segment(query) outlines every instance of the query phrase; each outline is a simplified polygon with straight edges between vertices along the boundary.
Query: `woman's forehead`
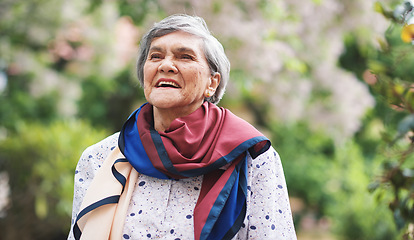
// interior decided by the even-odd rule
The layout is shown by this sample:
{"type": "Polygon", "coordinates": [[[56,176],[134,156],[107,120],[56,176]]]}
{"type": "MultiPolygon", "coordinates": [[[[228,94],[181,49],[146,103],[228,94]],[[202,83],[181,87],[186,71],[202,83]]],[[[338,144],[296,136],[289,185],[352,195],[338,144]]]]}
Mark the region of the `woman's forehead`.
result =
{"type": "Polygon", "coordinates": [[[201,51],[202,49],[202,44],[203,42],[201,37],[186,32],[180,31],[174,31],[176,32],[169,33],[160,37],[154,38],[151,42],[150,47],[150,51],[153,50],[161,50],[167,48],[172,48],[176,49],[180,51],[190,50],[197,51],[201,51]]]}

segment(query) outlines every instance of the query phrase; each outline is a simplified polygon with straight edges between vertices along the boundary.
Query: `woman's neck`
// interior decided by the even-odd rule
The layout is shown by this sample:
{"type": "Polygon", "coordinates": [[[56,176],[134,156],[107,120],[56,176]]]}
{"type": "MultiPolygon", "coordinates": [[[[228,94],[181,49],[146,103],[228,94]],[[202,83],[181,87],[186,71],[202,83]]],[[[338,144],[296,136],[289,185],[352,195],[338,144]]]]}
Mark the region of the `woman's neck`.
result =
{"type": "Polygon", "coordinates": [[[198,109],[201,105],[197,107],[193,109],[194,108],[170,108],[166,109],[158,108],[154,106],[153,107],[154,127],[156,131],[161,132],[165,132],[170,126],[173,121],[177,118],[183,117],[188,115],[198,109]]]}
{"type": "Polygon", "coordinates": [[[171,123],[176,117],[165,116],[162,114],[157,114],[157,112],[154,108],[154,127],[156,131],[160,132],[164,132],[170,127],[171,123]],[[162,116],[164,117],[161,117],[162,116]]]}

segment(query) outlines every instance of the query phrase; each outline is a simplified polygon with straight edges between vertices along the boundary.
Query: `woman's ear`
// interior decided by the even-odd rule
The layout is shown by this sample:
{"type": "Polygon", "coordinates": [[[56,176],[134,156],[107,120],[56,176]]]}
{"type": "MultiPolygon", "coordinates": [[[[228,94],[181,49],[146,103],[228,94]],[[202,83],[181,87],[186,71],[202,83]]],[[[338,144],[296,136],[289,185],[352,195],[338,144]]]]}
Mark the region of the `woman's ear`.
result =
{"type": "Polygon", "coordinates": [[[219,85],[221,78],[221,77],[220,73],[217,72],[213,74],[210,79],[210,86],[209,84],[208,88],[211,92],[211,95],[215,95],[214,94],[219,85]]]}
{"type": "Polygon", "coordinates": [[[217,88],[218,88],[221,78],[221,77],[220,73],[216,72],[210,78],[209,84],[206,89],[204,95],[207,98],[212,97],[215,93],[217,88]]]}

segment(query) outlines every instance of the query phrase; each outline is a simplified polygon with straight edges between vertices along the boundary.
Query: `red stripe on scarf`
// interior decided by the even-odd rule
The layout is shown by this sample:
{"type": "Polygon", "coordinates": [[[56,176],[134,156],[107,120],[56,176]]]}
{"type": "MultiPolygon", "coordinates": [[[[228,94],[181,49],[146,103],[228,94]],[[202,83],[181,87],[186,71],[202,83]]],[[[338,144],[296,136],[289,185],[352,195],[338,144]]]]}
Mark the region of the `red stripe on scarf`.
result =
{"type": "Polygon", "coordinates": [[[231,175],[234,170],[236,165],[242,160],[244,156],[240,155],[237,159],[233,161],[231,165],[225,170],[220,169],[216,170],[204,175],[201,189],[199,197],[196,206],[194,210],[194,225],[195,236],[199,237],[207,221],[207,219],[214,204],[221,191],[224,187],[231,175]]]}

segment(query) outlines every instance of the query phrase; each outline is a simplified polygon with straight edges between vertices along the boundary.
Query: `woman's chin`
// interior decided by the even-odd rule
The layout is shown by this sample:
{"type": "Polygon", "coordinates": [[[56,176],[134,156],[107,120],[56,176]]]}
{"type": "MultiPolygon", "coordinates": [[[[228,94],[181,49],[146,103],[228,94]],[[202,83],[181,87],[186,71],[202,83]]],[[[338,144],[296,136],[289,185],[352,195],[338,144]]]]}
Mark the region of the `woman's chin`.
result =
{"type": "Polygon", "coordinates": [[[147,97],[147,101],[152,105],[158,108],[165,109],[172,108],[172,109],[181,107],[179,108],[193,107],[197,105],[201,106],[203,102],[202,98],[201,100],[197,98],[191,97],[184,97],[184,96],[180,94],[175,94],[177,93],[172,91],[167,94],[151,94],[151,95],[147,97]]]}
{"type": "Polygon", "coordinates": [[[190,101],[183,99],[184,100],[180,99],[174,98],[176,99],[158,99],[154,101],[147,101],[156,108],[160,110],[174,111],[174,112],[182,114],[189,114],[193,111],[194,111],[202,105],[203,101],[190,101]]]}
{"type": "Polygon", "coordinates": [[[187,104],[183,101],[177,98],[173,98],[165,97],[167,98],[162,98],[152,99],[148,101],[151,105],[160,109],[173,109],[179,107],[185,107],[187,104]]]}

